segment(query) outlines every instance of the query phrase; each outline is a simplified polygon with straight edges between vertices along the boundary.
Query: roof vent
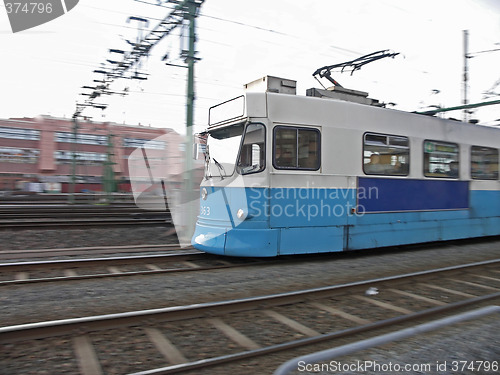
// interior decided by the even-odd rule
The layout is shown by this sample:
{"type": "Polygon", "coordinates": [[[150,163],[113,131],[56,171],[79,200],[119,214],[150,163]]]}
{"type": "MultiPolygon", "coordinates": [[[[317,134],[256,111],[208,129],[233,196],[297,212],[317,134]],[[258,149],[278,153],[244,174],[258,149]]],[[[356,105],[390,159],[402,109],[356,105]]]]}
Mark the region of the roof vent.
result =
{"type": "Polygon", "coordinates": [[[244,85],[246,91],[251,92],[268,92],[285,94],[296,95],[296,81],[294,80],[285,79],[272,76],[265,76],[261,78],[244,85]]]}

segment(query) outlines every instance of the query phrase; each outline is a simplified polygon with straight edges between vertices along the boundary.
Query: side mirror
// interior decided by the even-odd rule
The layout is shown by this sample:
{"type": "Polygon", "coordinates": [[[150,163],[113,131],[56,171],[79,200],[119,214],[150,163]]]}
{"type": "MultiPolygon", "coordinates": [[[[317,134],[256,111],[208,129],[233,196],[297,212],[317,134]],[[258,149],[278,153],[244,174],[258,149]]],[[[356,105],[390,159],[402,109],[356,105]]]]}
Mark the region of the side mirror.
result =
{"type": "Polygon", "coordinates": [[[199,160],[204,158],[205,151],[206,149],[206,145],[197,143],[196,143],[194,144],[193,145],[193,150],[192,156],[194,160],[199,160]]]}

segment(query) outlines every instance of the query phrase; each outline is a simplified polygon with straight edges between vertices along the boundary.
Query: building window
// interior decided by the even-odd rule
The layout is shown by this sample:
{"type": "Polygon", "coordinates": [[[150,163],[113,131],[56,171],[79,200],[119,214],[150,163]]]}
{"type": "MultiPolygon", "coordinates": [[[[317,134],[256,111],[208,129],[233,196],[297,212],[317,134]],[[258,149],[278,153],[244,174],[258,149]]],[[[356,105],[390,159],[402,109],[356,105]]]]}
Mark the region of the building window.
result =
{"type": "Polygon", "coordinates": [[[471,146],[471,176],[473,179],[490,180],[497,180],[499,173],[499,156],[498,149],[476,146],[471,146]]]}
{"type": "Polygon", "coordinates": [[[54,136],[55,136],[55,141],[58,142],[74,143],[94,145],[107,145],[108,141],[108,137],[104,135],[81,134],[77,134],[76,141],[73,133],[67,132],[56,132],[54,136]]]}
{"type": "Polygon", "coordinates": [[[30,129],[15,128],[5,127],[0,127],[0,138],[16,139],[31,140],[40,140],[40,133],[38,130],[30,129]]]}
{"type": "Polygon", "coordinates": [[[320,167],[320,131],[316,129],[300,128],[279,126],[274,128],[274,167],[278,169],[318,170],[320,167]]]}
{"type": "MultiPolygon", "coordinates": [[[[84,152],[76,152],[75,155],[77,164],[94,165],[102,165],[107,159],[107,154],[102,153],[84,152]]],[[[58,165],[59,164],[71,164],[73,161],[73,151],[64,151],[60,150],[54,152],[54,157],[58,165]]]]}
{"type": "Polygon", "coordinates": [[[123,141],[123,147],[126,147],[139,148],[143,147],[147,149],[157,149],[161,150],[165,149],[165,143],[164,141],[152,140],[145,139],[131,138],[124,138],[123,141]]]}
{"type": "Polygon", "coordinates": [[[438,141],[432,141],[428,140],[424,142],[424,175],[427,177],[454,178],[459,178],[459,147],[457,144],[438,141]]]}
{"type": "Polygon", "coordinates": [[[37,162],[40,151],[35,149],[26,149],[6,147],[0,147],[0,162],[23,163],[30,163],[32,164],[37,162]]]}
{"type": "Polygon", "coordinates": [[[409,141],[408,137],[371,133],[364,133],[363,156],[363,169],[365,174],[376,175],[394,175],[405,176],[409,174],[409,141]]]}

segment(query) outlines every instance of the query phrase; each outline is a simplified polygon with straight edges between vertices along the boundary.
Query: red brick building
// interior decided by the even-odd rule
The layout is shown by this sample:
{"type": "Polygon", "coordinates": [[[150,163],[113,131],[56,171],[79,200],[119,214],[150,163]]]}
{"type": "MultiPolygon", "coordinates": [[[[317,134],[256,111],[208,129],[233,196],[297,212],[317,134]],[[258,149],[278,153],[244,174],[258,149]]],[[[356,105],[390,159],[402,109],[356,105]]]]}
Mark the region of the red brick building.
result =
{"type": "Polygon", "coordinates": [[[60,188],[63,193],[68,191],[73,173],[73,155],[75,155],[76,193],[84,190],[101,191],[105,165],[111,163],[119,191],[130,191],[130,179],[128,167],[128,157],[136,148],[153,149],[180,163],[169,163],[169,175],[175,175],[182,172],[182,161],[184,146],[182,136],[170,129],[164,129],[141,126],[131,126],[105,122],[78,121],[76,143],[74,133],[74,122],[70,119],[63,119],[46,116],[41,117],[0,120],[0,190],[17,190],[25,188],[27,182],[40,183],[31,185],[47,190],[46,186],[55,186],[60,188]]]}

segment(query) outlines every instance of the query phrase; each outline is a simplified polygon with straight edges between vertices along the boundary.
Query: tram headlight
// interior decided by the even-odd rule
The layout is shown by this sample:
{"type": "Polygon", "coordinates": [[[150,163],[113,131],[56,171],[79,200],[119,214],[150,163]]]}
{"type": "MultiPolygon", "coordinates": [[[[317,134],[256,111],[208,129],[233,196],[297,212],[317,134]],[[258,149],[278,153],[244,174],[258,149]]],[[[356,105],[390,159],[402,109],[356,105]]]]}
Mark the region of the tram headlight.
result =
{"type": "Polygon", "coordinates": [[[207,188],[203,188],[201,192],[201,196],[203,200],[206,200],[208,195],[208,193],[206,189],[207,188]]]}
{"type": "Polygon", "coordinates": [[[237,215],[238,219],[242,220],[243,222],[247,217],[247,212],[244,210],[240,208],[239,210],[238,208],[237,215]]]}

